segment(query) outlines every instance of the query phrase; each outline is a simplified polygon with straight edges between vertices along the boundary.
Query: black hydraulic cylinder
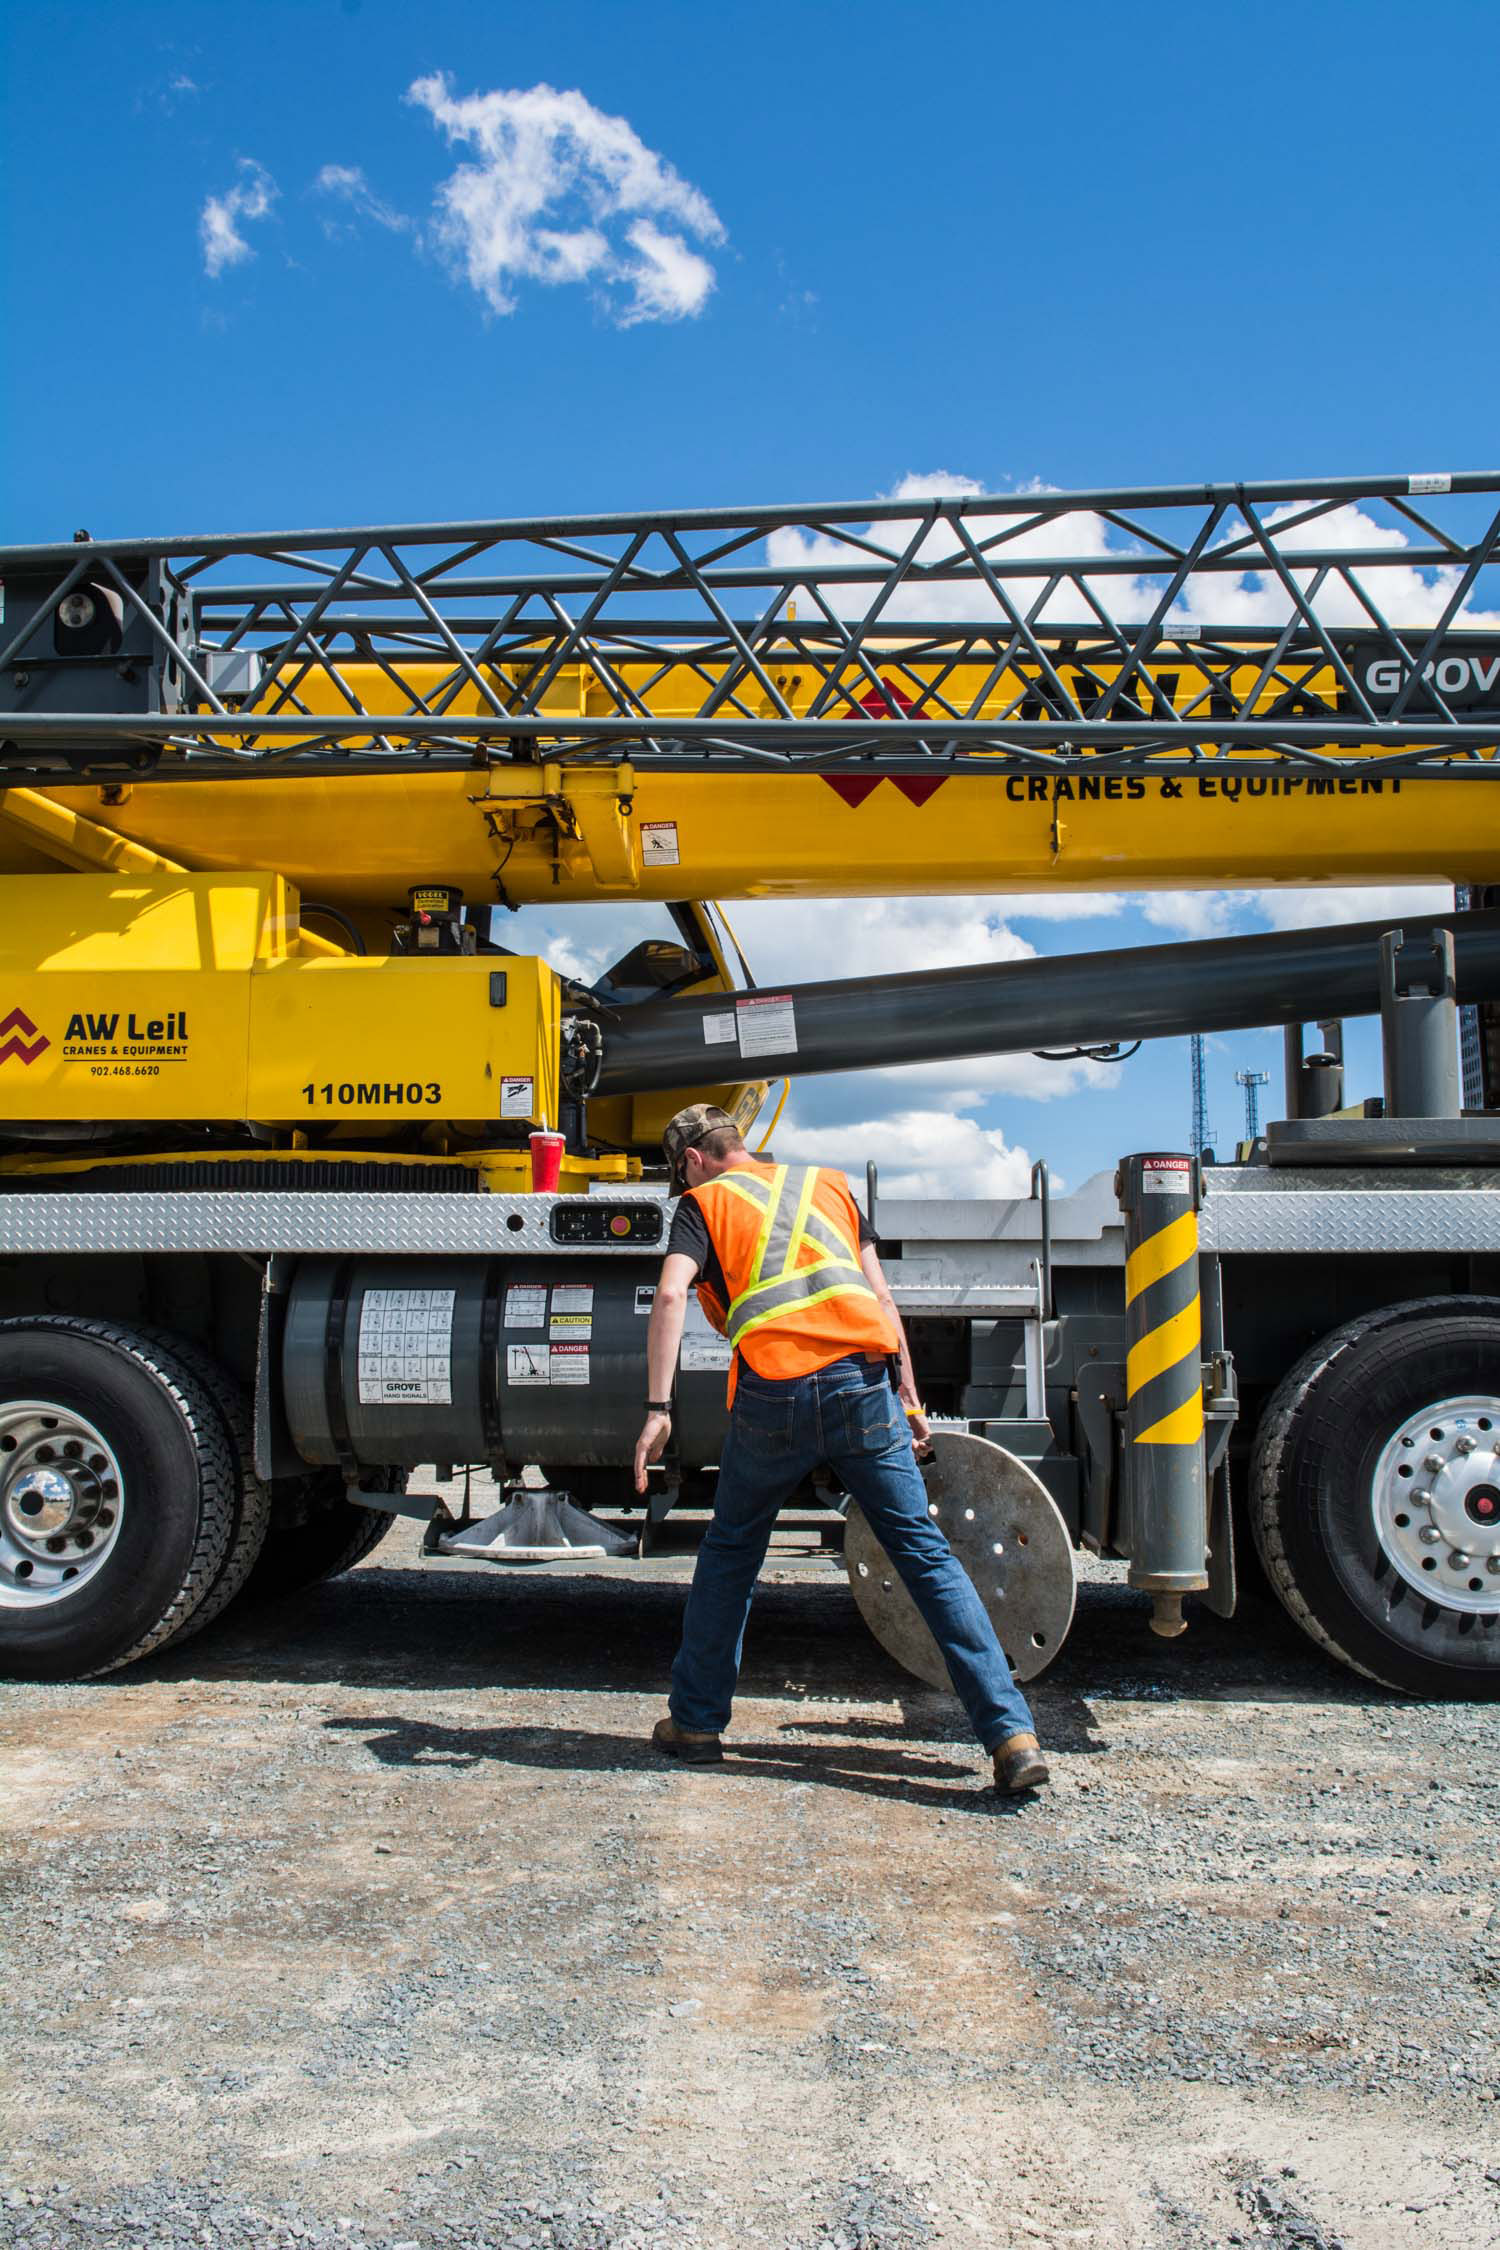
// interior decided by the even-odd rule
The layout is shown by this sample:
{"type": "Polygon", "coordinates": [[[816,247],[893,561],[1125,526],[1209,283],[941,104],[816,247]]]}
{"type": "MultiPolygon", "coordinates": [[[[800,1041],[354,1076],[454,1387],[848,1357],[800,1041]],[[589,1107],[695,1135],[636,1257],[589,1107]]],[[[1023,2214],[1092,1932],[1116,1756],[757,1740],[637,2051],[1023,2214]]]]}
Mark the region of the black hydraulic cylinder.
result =
{"type": "MultiPolygon", "coordinates": [[[[1372,923],[767,988],[755,994],[694,996],[601,1013],[605,1048],[598,1093],[632,1093],[742,1077],[767,1078],[1273,1025],[1378,1013],[1381,1003],[1381,940],[1389,922],[1372,923]]],[[[1438,927],[1453,931],[1457,998],[1465,1003],[1500,997],[1500,913],[1456,913],[1402,922],[1409,942],[1438,927]]]]}
{"type": "Polygon", "coordinates": [[[1386,1116],[1395,1117],[1457,1117],[1461,1107],[1458,1055],[1458,1021],[1452,936],[1442,929],[1418,934],[1392,929],[1381,942],[1382,986],[1381,1003],[1386,1116]]]}

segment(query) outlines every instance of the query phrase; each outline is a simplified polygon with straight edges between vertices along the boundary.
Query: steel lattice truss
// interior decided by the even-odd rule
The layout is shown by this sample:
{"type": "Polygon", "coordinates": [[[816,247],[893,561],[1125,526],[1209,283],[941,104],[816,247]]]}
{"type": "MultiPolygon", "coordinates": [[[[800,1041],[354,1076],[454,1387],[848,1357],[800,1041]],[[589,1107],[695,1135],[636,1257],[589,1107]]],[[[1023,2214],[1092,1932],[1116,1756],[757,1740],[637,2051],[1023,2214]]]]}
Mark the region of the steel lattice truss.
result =
{"type": "Polygon", "coordinates": [[[690,769],[878,763],[884,772],[983,762],[986,770],[1054,769],[1083,753],[1131,770],[1246,751],[1343,771],[1377,751],[1392,772],[1500,778],[1500,632],[1482,629],[1500,606],[1500,476],[1480,474],[995,496],[955,495],[860,504],[448,524],[203,539],[100,541],[0,550],[0,772],[10,778],[151,771],[158,777],[529,761],[654,762],[690,769]]]}

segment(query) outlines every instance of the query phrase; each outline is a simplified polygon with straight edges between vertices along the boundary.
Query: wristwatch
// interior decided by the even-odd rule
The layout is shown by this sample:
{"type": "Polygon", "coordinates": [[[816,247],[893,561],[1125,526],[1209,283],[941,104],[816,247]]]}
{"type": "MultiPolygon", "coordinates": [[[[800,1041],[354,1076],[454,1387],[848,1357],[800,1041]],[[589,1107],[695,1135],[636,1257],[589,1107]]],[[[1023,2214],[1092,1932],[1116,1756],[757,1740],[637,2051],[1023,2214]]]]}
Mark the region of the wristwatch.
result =
{"type": "Polygon", "coordinates": [[[672,1400],[654,1401],[649,1399],[645,1402],[646,1412],[651,1413],[659,1413],[669,1415],[673,1413],[672,1400]]]}

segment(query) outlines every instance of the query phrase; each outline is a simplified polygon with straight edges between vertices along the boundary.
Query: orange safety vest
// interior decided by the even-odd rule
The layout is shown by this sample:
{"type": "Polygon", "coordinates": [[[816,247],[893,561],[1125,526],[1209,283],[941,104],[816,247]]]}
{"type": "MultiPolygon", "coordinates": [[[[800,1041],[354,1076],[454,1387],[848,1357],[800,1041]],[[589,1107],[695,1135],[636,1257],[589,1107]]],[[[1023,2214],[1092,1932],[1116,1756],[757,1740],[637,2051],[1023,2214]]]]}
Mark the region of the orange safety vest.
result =
{"type": "Polygon", "coordinates": [[[727,1399],[734,1401],[740,1353],[757,1373],[773,1380],[802,1376],[856,1351],[887,1356],[899,1350],[899,1340],[860,1264],[858,1212],[844,1176],[830,1169],[759,1165],[734,1167],[692,1190],[723,1272],[728,1303],[700,1281],[696,1293],[709,1321],[733,1345],[727,1399]]]}

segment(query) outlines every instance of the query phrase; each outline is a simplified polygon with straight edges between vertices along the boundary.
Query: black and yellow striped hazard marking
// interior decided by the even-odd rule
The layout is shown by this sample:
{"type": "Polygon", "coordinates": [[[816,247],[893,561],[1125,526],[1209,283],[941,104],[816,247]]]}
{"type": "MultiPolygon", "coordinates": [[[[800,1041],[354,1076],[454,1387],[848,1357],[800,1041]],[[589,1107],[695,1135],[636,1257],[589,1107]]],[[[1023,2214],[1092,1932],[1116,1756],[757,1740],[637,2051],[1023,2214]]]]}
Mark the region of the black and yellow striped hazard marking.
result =
{"type": "MultiPolygon", "coordinates": [[[[1128,1426],[1132,1444],[1185,1445],[1200,1443],[1203,1433],[1201,1318],[1198,1276],[1198,1217],[1191,1207],[1170,1218],[1131,1251],[1126,1261],[1127,1395],[1128,1426]]],[[[1148,1222],[1153,1208],[1168,1199],[1142,1195],[1139,1217],[1148,1222]]]]}

